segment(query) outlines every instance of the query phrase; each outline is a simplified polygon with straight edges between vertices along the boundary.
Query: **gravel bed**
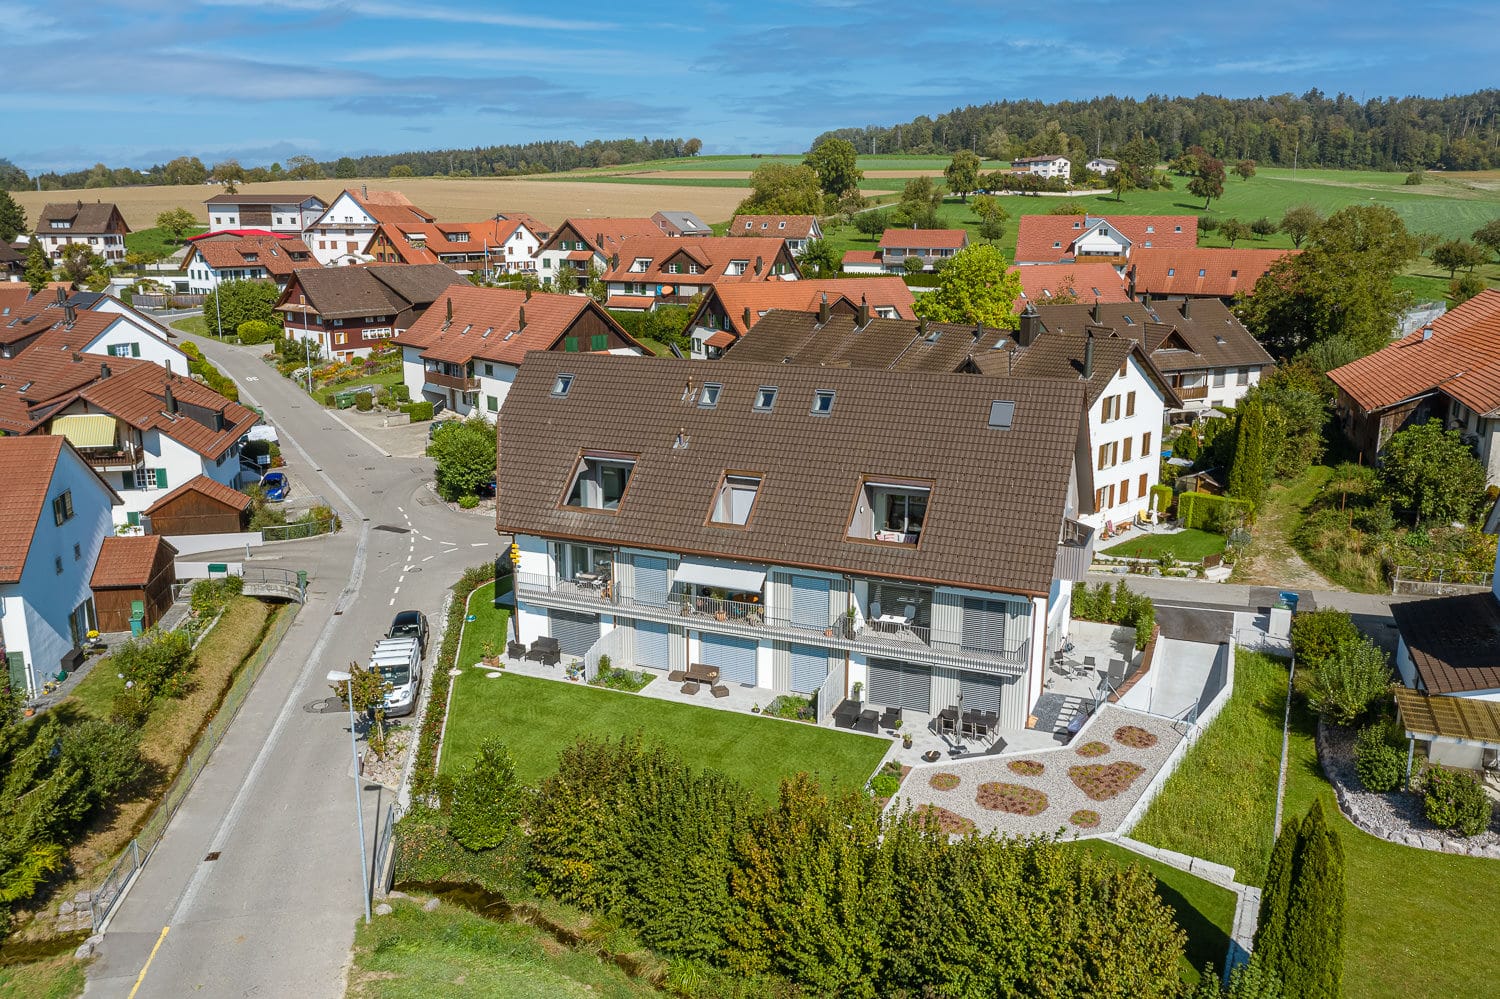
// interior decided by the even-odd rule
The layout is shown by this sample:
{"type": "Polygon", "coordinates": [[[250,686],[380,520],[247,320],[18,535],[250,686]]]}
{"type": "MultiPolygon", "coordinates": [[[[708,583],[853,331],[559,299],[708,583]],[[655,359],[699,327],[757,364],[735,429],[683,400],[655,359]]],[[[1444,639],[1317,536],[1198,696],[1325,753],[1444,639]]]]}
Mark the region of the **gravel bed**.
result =
{"type": "Polygon", "coordinates": [[[375,782],[393,788],[400,786],[407,751],[413,742],[413,729],[409,726],[404,725],[400,728],[387,730],[385,759],[379,759],[366,747],[363,756],[362,776],[365,780],[375,782]]]}
{"type": "Polygon", "coordinates": [[[1049,750],[1032,750],[969,760],[952,760],[916,767],[891,805],[902,810],[931,804],[974,822],[979,832],[1023,836],[1055,833],[1061,828],[1069,835],[1082,831],[1069,825],[1069,817],[1079,810],[1091,810],[1101,815],[1099,825],[1085,831],[1096,834],[1115,830],[1142,795],[1181,738],[1169,721],[1132,712],[1114,705],[1106,705],[1070,746],[1049,750]],[[1111,800],[1093,801],[1068,776],[1069,767],[1116,761],[1130,761],[1146,768],[1127,790],[1111,800]],[[1047,796],[1048,807],[1036,816],[1024,816],[988,809],[976,803],[976,790],[986,781],[1017,784],[1041,791],[1047,796]],[[1156,745],[1146,749],[1131,748],[1112,739],[1114,730],[1129,723],[1157,735],[1156,745]],[[960,775],[960,785],[951,791],[940,791],[929,785],[932,773],[945,772],[960,775]],[[1109,744],[1109,753],[1091,760],[1078,757],[1076,746],[1095,740],[1109,744]],[[1042,775],[1022,776],[1007,765],[1017,759],[1031,759],[1045,765],[1042,775]]]}
{"type": "MultiPolygon", "coordinates": [[[[1354,768],[1354,744],[1357,732],[1320,722],[1318,731],[1319,755],[1324,772],[1334,786],[1342,810],[1357,826],[1381,838],[1435,851],[1500,856],[1500,809],[1493,811],[1489,830],[1472,837],[1460,837],[1431,825],[1425,818],[1423,800],[1420,795],[1400,790],[1385,794],[1365,791],[1354,768]]],[[[1414,777],[1421,764],[1419,760],[1413,764],[1414,777]]]]}

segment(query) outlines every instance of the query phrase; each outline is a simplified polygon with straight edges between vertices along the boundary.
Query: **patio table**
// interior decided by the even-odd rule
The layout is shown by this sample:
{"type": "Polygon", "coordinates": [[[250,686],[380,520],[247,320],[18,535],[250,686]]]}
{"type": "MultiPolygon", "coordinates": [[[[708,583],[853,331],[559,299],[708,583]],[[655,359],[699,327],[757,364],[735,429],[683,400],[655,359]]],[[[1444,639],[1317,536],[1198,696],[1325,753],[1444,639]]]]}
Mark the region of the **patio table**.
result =
{"type": "Polygon", "coordinates": [[[941,710],[937,716],[938,735],[957,733],[958,720],[958,710],[956,706],[951,706],[941,710]]]}

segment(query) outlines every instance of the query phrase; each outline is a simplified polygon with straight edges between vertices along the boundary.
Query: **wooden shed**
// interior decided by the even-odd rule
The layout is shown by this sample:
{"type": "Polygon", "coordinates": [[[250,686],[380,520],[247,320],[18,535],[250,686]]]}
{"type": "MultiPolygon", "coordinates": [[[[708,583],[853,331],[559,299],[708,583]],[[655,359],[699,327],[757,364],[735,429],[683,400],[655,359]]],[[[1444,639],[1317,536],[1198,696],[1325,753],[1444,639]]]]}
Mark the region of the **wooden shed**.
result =
{"type": "Polygon", "coordinates": [[[166,493],[143,512],[149,520],[151,534],[173,536],[243,532],[248,525],[252,503],[250,496],[200,474],[166,493]]]}
{"type": "Polygon", "coordinates": [[[144,612],[142,628],[148,628],[157,622],[170,606],[175,575],[174,560],[178,551],[161,536],[108,536],[103,542],[90,580],[99,632],[123,632],[131,630],[131,619],[137,603],[144,612]]]}

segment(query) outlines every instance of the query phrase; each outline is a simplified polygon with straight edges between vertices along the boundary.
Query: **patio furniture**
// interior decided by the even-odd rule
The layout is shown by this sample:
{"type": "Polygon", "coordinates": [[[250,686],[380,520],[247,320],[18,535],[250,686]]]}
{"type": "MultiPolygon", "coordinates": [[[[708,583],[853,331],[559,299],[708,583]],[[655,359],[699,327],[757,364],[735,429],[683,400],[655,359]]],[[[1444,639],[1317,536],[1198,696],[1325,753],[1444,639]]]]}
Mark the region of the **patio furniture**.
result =
{"type": "Polygon", "coordinates": [[[931,763],[938,761],[941,757],[941,753],[937,750],[930,750],[924,753],[923,752],[921,759],[925,762],[931,763]]]}
{"type": "Polygon", "coordinates": [[[861,712],[856,726],[858,730],[877,735],[879,728],[880,712],[872,708],[861,712]]]}
{"type": "Polygon", "coordinates": [[[956,735],[958,723],[958,708],[954,705],[941,710],[935,720],[938,735],[956,735]]]}
{"type": "Polygon", "coordinates": [[[1116,690],[1124,681],[1126,677],[1127,664],[1123,659],[1111,659],[1106,676],[1106,685],[1111,690],[1116,690]]]}
{"type": "Polygon", "coordinates": [[[561,654],[557,639],[552,637],[544,637],[536,640],[525,654],[525,659],[539,661],[544,665],[559,665],[561,654]]]}
{"type": "Polygon", "coordinates": [[[716,699],[728,696],[729,692],[729,688],[725,685],[714,685],[710,687],[711,695],[716,699]]]}
{"type": "Polygon", "coordinates": [[[681,670],[671,670],[668,675],[669,682],[674,683],[681,683],[687,681],[687,675],[685,671],[681,670]]]}
{"type": "Polygon", "coordinates": [[[902,709],[898,707],[888,707],[883,713],[880,718],[880,727],[886,729],[895,730],[902,722],[902,709]]]}
{"type": "Polygon", "coordinates": [[[515,659],[524,659],[527,651],[526,645],[521,642],[512,640],[507,643],[506,654],[508,658],[515,659]]]}
{"type": "Polygon", "coordinates": [[[835,709],[833,715],[835,727],[848,728],[853,729],[857,723],[860,713],[859,703],[845,698],[835,709]]]}
{"type": "Polygon", "coordinates": [[[1084,667],[1092,669],[1096,666],[1096,657],[1087,655],[1083,657],[1083,663],[1084,667]]]}
{"type": "Polygon", "coordinates": [[[700,684],[690,680],[683,683],[680,689],[681,693],[689,695],[696,695],[700,688],[700,684]]]}
{"type": "Polygon", "coordinates": [[[686,673],[687,679],[711,685],[717,683],[720,675],[720,669],[715,666],[696,663],[689,665],[686,673]]]}
{"type": "Polygon", "coordinates": [[[903,620],[902,622],[903,626],[910,627],[914,622],[917,610],[915,603],[907,603],[904,607],[902,615],[903,620]]]}

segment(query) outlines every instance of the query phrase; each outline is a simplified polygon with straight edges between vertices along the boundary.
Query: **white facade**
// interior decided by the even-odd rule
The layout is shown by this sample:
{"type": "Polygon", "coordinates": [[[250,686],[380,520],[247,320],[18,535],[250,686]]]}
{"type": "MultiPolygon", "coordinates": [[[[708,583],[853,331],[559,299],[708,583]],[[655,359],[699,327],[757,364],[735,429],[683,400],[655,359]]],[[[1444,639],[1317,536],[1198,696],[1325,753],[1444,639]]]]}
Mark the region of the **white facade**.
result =
{"type": "Polygon", "coordinates": [[[1500,419],[1486,417],[1450,397],[1447,424],[1448,429],[1458,429],[1463,437],[1474,446],[1479,460],[1486,466],[1487,484],[1500,484],[1500,419]]]}
{"type": "Polygon", "coordinates": [[[1126,523],[1149,508],[1150,488],[1158,484],[1165,397],[1133,353],[1097,400],[1089,407],[1088,420],[1096,513],[1077,518],[1095,529],[1105,525],[1126,523]]]}
{"type": "Polygon", "coordinates": [[[34,533],[19,583],[0,585],[0,620],[6,653],[23,655],[28,692],[36,692],[44,681],[57,673],[62,660],[97,623],[89,583],[103,539],[112,533],[111,512],[112,497],[80,456],[66,446],[61,449],[34,533]],[[53,499],[70,492],[73,516],[57,525],[53,499]]]}
{"type": "Polygon", "coordinates": [[[1179,394],[1184,396],[1184,408],[1200,412],[1206,412],[1211,409],[1232,409],[1245,397],[1252,386],[1259,384],[1263,368],[1251,366],[1226,366],[1203,371],[1182,373],[1179,394]]]}
{"type": "Polygon", "coordinates": [[[1027,173],[1047,178],[1057,177],[1068,178],[1071,174],[1071,163],[1066,157],[1058,156],[1034,160],[1024,164],[1027,173]]]}
{"type": "Polygon", "coordinates": [[[373,236],[378,222],[346,190],[336,198],[332,205],[307,228],[305,242],[316,260],[323,266],[335,266],[361,262],[368,259],[363,252],[373,236]]]}
{"type": "Polygon", "coordinates": [[[1106,221],[1100,220],[1075,240],[1073,244],[1074,257],[1079,262],[1086,262],[1086,258],[1097,256],[1120,257],[1128,256],[1132,245],[1131,241],[1106,221]]]}
{"type": "Polygon", "coordinates": [[[491,247],[491,260],[496,261],[495,266],[507,273],[535,272],[539,265],[535,256],[542,242],[525,224],[520,224],[512,234],[498,247],[491,247]],[[503,265],[498,263],[496,252],[503,250],[503,265]]]}
{"type": "Polygon", "coordinates": [[[299,202],[291,201],[269,204],[265,202],[248,200],[240,203],[206,203],[210,233],[231,229],[253,228],[286,233],[301,233],[315,222],[323,211],[324,206],[320,199],[310,197],[299,202]],[[271,220],[269,224],[259,220],[242,225],[242,207],[252,206],[262,211],[269,210],[271,220]]]}
{"type": "Polygon", "coordinates": [[[1088,161],[1085,165],[1088,170],[1100,175],[1106,175],[1118,169],[1119,166],[1117,161],[1097,157],[1088,161]]]}
{"type": "Polygon", "coordinates": [[[131,357],[150,361],[186,378],[189,374],[187,356],[177,347],[169,342],[159,330],[152,329],[153,323],[135,313],[121,313],[119,318],[85,346],[83,352],[108,357],[131,357]]]}
{"type": "Polygon", "coordinates": [[[111,263],[119,263],[124,261],[126,249],[123,235],[110,233],[97,233],[91,234],[70,229],[46,230],[36,235],[49,259],[55,262],[61,260],[63,247],[73,243],[86,243],[94,253],[111,263]]]}

